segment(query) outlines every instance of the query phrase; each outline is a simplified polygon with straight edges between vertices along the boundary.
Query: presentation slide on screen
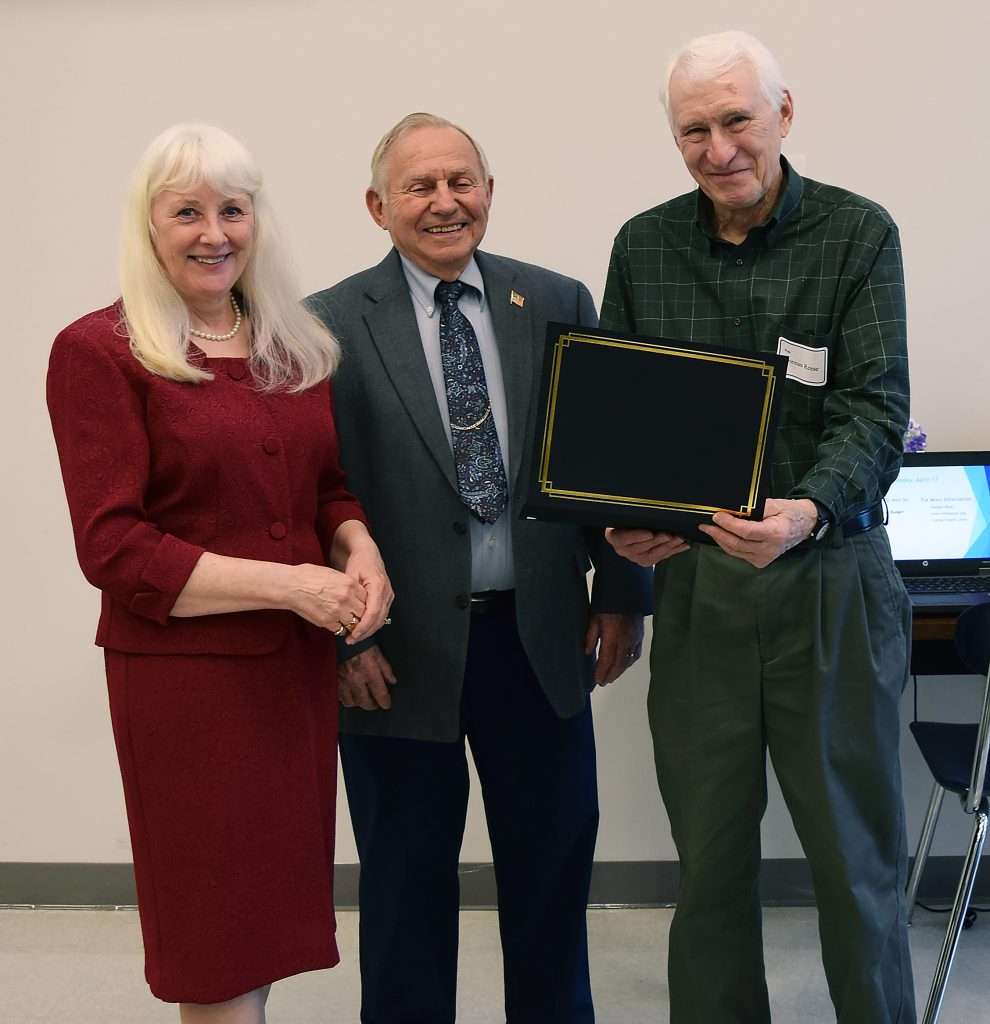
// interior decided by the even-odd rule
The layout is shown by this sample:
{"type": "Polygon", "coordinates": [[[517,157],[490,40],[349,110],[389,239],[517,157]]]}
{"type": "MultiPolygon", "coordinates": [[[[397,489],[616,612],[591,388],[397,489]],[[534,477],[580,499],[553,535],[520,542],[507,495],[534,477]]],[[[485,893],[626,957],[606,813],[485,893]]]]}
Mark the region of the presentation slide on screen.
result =
{"type": "Polygon", "coordinates": [[[904,466],[887,496],[889,515],[888,529],[895,558],[903,560],[918,560],[938,558],[990,558],[990,467],[974,466],[912,467],[904,466]]]}

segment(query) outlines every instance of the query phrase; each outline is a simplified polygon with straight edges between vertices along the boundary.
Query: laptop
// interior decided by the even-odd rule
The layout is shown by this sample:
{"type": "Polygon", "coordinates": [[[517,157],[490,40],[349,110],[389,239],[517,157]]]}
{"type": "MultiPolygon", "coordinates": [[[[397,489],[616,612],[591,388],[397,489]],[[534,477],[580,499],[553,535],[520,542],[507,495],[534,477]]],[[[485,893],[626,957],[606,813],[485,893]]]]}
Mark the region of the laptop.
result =
{"type": "Polygon", "coordinates": [[[894,559],[907,587],[914,609],[921,614],[955,615],[971,604],[990,601],[990,451],[906,453],[900,473],[886,496],[889,518],[887,528],[894,559]]]}

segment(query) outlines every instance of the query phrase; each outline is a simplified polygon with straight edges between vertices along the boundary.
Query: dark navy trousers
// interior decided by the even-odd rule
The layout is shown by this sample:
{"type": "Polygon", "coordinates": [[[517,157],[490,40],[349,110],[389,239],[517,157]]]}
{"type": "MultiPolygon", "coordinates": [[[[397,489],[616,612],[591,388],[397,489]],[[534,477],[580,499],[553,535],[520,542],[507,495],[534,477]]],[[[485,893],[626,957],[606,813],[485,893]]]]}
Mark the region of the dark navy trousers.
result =
{"type": "Polygon", "coordinates": [[[590,699],[581,714],[563,721],[554,713],[530,667],[518,637],[513,610],[473,618],[461,704],[461,736],[456,743],[444,743],[374,736],[340,735],[341,760],[360,860],[360,959],[362,982],[361,1024],[451,1024],[455,1021],[459,898],[458,865],[468,802],[469,780],[464,741],[469,741],[481,785],[497,884],[507,1024],[589,1024],[594,1021],[588,969],[586,909],[598,820],[595,754],[590,699]]]}

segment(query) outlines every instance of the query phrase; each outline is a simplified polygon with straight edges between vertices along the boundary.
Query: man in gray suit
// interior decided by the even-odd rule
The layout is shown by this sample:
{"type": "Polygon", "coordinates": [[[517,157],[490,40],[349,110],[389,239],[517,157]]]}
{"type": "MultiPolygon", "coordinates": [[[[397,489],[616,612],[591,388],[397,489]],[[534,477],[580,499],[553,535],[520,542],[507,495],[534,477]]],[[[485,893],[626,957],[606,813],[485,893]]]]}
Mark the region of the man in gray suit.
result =
{"type": "Polygon", "coordinates": [[[617,678],[642,651],[642,614],[650,609],[649,575],[613,553],[599,530],[520,520],[547,320],[595,325],[595,307],[584,285],[546,270],[476,251],[486,231],[493,184],[483,152],[465,131],[434,115],[412,114],[387,133],[375,151],[366,205],[395,246],[382,263],[310,298],[309,305],[340,339],[344,354],[334,385],[336,422],[349,486],[364,504],[396,591],[391,626],[369,643],[342,648],[340,673],[342,763],[360,859],[362,1021],[366,1024],[442,1024],[454,1021],[459,890],[457,871],[468,797],[467,738],[481,783],[497,881],[507,1024],[583,1024],[594,1020],[589,981],[585,914],[598,818],[590,691],[617,678]],[[590,607],[585,574],[595,565],[590,607]]]}

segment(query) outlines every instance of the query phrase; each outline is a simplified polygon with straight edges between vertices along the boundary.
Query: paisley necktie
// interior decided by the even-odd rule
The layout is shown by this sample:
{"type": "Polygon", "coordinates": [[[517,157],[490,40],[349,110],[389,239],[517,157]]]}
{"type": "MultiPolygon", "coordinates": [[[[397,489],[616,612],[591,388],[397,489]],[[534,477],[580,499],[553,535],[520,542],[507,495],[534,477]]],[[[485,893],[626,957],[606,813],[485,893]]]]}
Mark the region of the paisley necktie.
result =
{"type": "Polygon", "coordinates": [[[500,446],[494,422],[478,340],[470,321],[459,308],[458,301],[466,286],[461,282],[441,282],[435,290],[435,301],[441,306],[439,326],[440,345],[458,484],[463,502],[477,518],[486,523],[495,523],[507,505],[508,488],[500,446]]]}

